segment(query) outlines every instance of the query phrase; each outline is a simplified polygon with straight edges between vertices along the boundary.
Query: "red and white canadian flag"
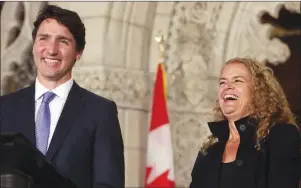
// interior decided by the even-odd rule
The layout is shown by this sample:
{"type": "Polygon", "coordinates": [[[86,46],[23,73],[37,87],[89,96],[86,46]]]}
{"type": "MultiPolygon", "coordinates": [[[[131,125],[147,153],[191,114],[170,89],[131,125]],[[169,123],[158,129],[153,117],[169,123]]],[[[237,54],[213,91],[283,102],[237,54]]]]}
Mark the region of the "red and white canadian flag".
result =
{"type": "Polygon", "coordinates": [[[159,63],[158,65],[156,78],[154,90],[152,110],[151,118],[151,122],[149,130],[147,145],[147,159],[145,179],[145,188],[174,188],[175,186],[174,172],[173,161],[173,155],[171,137],[171,133],[168,116],[166,104],[166,79],[164,67],[162,63],[159,63]]]}

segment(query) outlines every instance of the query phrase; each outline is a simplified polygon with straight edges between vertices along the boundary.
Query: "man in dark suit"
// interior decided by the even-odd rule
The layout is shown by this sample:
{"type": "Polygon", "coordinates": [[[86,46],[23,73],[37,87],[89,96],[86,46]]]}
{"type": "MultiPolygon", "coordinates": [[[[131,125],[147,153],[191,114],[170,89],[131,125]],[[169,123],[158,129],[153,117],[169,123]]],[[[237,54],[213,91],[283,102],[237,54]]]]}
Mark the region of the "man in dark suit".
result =
{"type": "Polygon", "coordinates": [[[46,158],[61,174],[66,176],[71,180],[80,188],[109,187],[120,188],[124,187],[124,154],[123,142],[117,114],[116,104],[112,101],[96,95],[78,86],[72,78],[71,74],[72,68],[76,61],[80,58],[85,46],[85,27],[77,13],[55,6],[49,5],[40,12],[34,24],[34,28],[32,34],[34,43],[33,48],[33,55],[35,64],[37,68],[37,77],[35,83],[29,87],[0,98],[0,113],[1,133],[18,132],[26,136],[41,152],[45,154],[46,158]]]}

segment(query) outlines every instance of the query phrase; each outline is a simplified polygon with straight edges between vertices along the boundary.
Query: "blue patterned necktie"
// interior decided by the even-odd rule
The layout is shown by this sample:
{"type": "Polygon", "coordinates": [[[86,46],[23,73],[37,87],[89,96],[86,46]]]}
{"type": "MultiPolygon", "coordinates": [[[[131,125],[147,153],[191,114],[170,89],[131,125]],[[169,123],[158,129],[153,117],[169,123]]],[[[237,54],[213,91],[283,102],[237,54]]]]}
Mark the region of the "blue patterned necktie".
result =
{"type": "Polygon", "coordinates": [[[49,103],[53,100],[56,95],[54,93],[50,92],[47,92],[43,94],[43,98],[37,114],[36,121],[36,145],[39,150],[45,155],[47,150],[49,134],[50,130],[50,114],[49,103]]]}

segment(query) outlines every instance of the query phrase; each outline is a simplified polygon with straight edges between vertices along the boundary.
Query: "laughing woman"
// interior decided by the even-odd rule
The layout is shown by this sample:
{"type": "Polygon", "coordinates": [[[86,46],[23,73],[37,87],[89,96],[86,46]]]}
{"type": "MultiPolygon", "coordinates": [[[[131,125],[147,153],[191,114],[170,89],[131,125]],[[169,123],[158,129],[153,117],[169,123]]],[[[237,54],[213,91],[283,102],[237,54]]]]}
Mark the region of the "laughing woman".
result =
{"type": "Polygon", "coordinates": [[[214,110],[215,114],[215,121],[207,123],[212,134],[207,141],[202,147],[195,162],[192,172],[192,181],[189,188],[298,188],[300,176],[300,135],[293,115],[290,109],[285,95],[280,85],[269,68],[262,64],[250,59],[239,58],[235,58],[228,61],[224,66],[220,74],[217,105],[214,110]]]}

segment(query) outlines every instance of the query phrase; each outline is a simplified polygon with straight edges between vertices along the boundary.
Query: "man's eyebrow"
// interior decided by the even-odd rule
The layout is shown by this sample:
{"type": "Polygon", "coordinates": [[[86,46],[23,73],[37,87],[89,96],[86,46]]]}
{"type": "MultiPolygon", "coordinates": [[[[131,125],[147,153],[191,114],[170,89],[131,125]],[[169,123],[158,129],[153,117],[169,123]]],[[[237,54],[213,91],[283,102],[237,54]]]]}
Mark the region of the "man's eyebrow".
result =
{"type": "Polygon", "coordinates": [[[72,42],[72,39],[68,37],[60,35],[56,37],[59,39],[61,39],[68,40],[70,42],[72,42]]]}
{"type": "Polygon", "coordinates": [[[41,37],[49,37],[51,35],[47,34],[39,34],[36,36],[41,37]]]}

